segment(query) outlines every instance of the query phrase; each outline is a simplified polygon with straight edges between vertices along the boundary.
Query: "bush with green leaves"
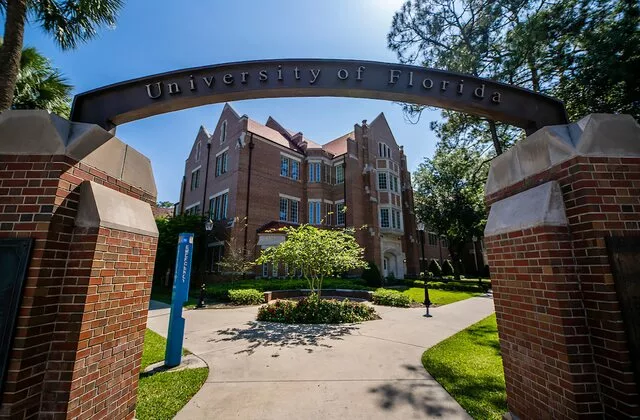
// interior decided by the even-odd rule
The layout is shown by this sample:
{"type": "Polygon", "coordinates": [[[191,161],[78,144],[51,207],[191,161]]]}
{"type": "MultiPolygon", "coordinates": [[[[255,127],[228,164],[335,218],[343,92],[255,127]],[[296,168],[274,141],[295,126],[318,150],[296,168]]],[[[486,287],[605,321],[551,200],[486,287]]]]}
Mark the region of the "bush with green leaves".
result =
{"type": "Polygon", "coordinates": [[[454,275],[454,268],[450,260],[445,260],[442,266],[442,276],[450,276],[454,275]]]}
{"type": "Polygon", "coordinates": [[[361,322],[378,318],[374,308],[364,303],[352,302],[347,299],[340,301],[333,299],[320,299],[316,293],[311,295],[298,301],[286,300],[280,300],[260,307],[258,313],[257,320],[262,321],[289,323],[314,324],[328,324],[351,323],[361,322]]]}
{"type": "Polygon", "coordinates": [[[431,259],[430,264],[429,262],[428,271],[433,274],[431,275],[433,276],[440,277],[442,274],[442,269],[439,263],[436,259],[431,259]]]}
{"type": "Polygon", "coordinates": [[[367,268],[363,271],[362,275],[362,279],[365,280],[366,284],[374,287],[378,287],[382,285],[382,277],[380,272],[376,264],[372,261],[368,261],[367,264],[368,264],[367,268]]]}
{"type": "Polygon", "coordinates": [[[395,290],[383,289],[379,289],[374,292],[372,296],[373,302],[379,305],[387,306],[402,307],[409,307],[411,303],[410,297],[400,292],[395,290]]]}
{"type": "Polygon", "coordinates": [[[264,303],[264,294],[256,289],[233,289],[228,291],[228,297],[230,302],[235,305],[256,305],[264,303]]]}

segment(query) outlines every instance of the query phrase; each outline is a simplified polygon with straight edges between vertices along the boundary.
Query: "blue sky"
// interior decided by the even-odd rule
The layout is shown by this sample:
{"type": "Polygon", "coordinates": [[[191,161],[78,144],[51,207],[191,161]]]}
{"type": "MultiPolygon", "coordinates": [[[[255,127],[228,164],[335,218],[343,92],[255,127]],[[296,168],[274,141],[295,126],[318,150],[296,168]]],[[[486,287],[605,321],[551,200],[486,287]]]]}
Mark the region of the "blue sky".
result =
{"type": "MultiPolygon", "coordinates": [[[[344,58],[396,62],[395,54],[386,48],[386,40],[393,14],[402,4],[402,0],[325,0],[321,1],[279,0],[212,1],[200,0],[127,0],[115,28],[101,31],[99,37],[73,51],[62,52],[37,26],[27,26],[25,45],[34,46],[51,59],[75,87],[76,93],[141,76],[189,67],[236,61],[275,58],[344,58]]],[[[439,117],[438,111],[425,112],[419,124],[413,125],[405,121],[400,105],[385,101],[343,98],[285,98],[240,101],[232,103],[237,112],[263,123],[271,115],[288,128],[301,131],[311,139],[321,144],[352,130],[354,124],[384,112],[399,143],[405,146],[410,169],[414,169],[426,156],[432,156],[436,140],[427,123],[439,117]]],[[[151,159],[158,189],[158,200],[177,201],[186,158],[201,123],[212,129],[224,104],[216,104],[157,116],[119,126],[117,136],[151,159]]]]}

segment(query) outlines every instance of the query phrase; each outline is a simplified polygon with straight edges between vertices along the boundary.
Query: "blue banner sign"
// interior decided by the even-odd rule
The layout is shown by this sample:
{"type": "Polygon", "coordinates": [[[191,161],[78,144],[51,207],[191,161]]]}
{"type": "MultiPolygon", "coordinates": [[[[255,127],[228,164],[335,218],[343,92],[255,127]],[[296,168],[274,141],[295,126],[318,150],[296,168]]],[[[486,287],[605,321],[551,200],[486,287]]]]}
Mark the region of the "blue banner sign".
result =
{"type": "Polygon", "coordinates": [[[181,361],[184,333],[185,321],[182,315],[183,304],[187,301],[190,280],[194,238],[194,233],[181,233],[178,240],[178,244],[173,287],[172,292],[172,299],[165,357],[165,365],[168,367],[174,367],[179,365],[181,361]]]}

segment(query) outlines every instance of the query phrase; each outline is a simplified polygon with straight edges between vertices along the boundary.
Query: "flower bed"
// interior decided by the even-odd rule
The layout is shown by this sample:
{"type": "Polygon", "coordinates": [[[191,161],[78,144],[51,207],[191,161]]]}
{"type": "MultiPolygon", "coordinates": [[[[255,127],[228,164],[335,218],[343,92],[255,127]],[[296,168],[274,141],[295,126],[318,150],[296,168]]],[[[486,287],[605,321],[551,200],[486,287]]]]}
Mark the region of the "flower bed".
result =
{"type": "Polygon", "coordinates": [[[260,321],[266,321],[288,323],[319,324],[327,324],[350,323],[361,322],[374,319],[378,319],[375,309],[368,305],[362,303],[352,302],[347,299],[340,301],[332,299],[321,299],[315,294],[297,301],[279,300],[273,303],[264,305],[259,308],[257,319],[260,321]]]}

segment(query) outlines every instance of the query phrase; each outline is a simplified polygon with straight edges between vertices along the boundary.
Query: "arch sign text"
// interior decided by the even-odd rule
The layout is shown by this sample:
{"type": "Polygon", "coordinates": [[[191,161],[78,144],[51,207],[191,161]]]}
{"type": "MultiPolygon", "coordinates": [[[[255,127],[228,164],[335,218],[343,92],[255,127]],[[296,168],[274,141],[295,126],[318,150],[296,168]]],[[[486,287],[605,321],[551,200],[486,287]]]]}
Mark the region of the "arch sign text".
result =
{"type": "Polygon", "coordinates": [[[281,97],[307,97],[330,96],[367,98],[406,102],[455,110],[500,121],[523,128],[530,133],[546,125],[565,124],[567,120],[563,103],[555,99],[516,87],[472,76],[414,66],[353,60],[289,59],[241,62],[186,69],[145,77],[108,86],[80,94],[75,97],[71,117],[73,121],[95,123],[109,130],[119,124],[163,113],[202,105],[236,100],[281,97]]]}

